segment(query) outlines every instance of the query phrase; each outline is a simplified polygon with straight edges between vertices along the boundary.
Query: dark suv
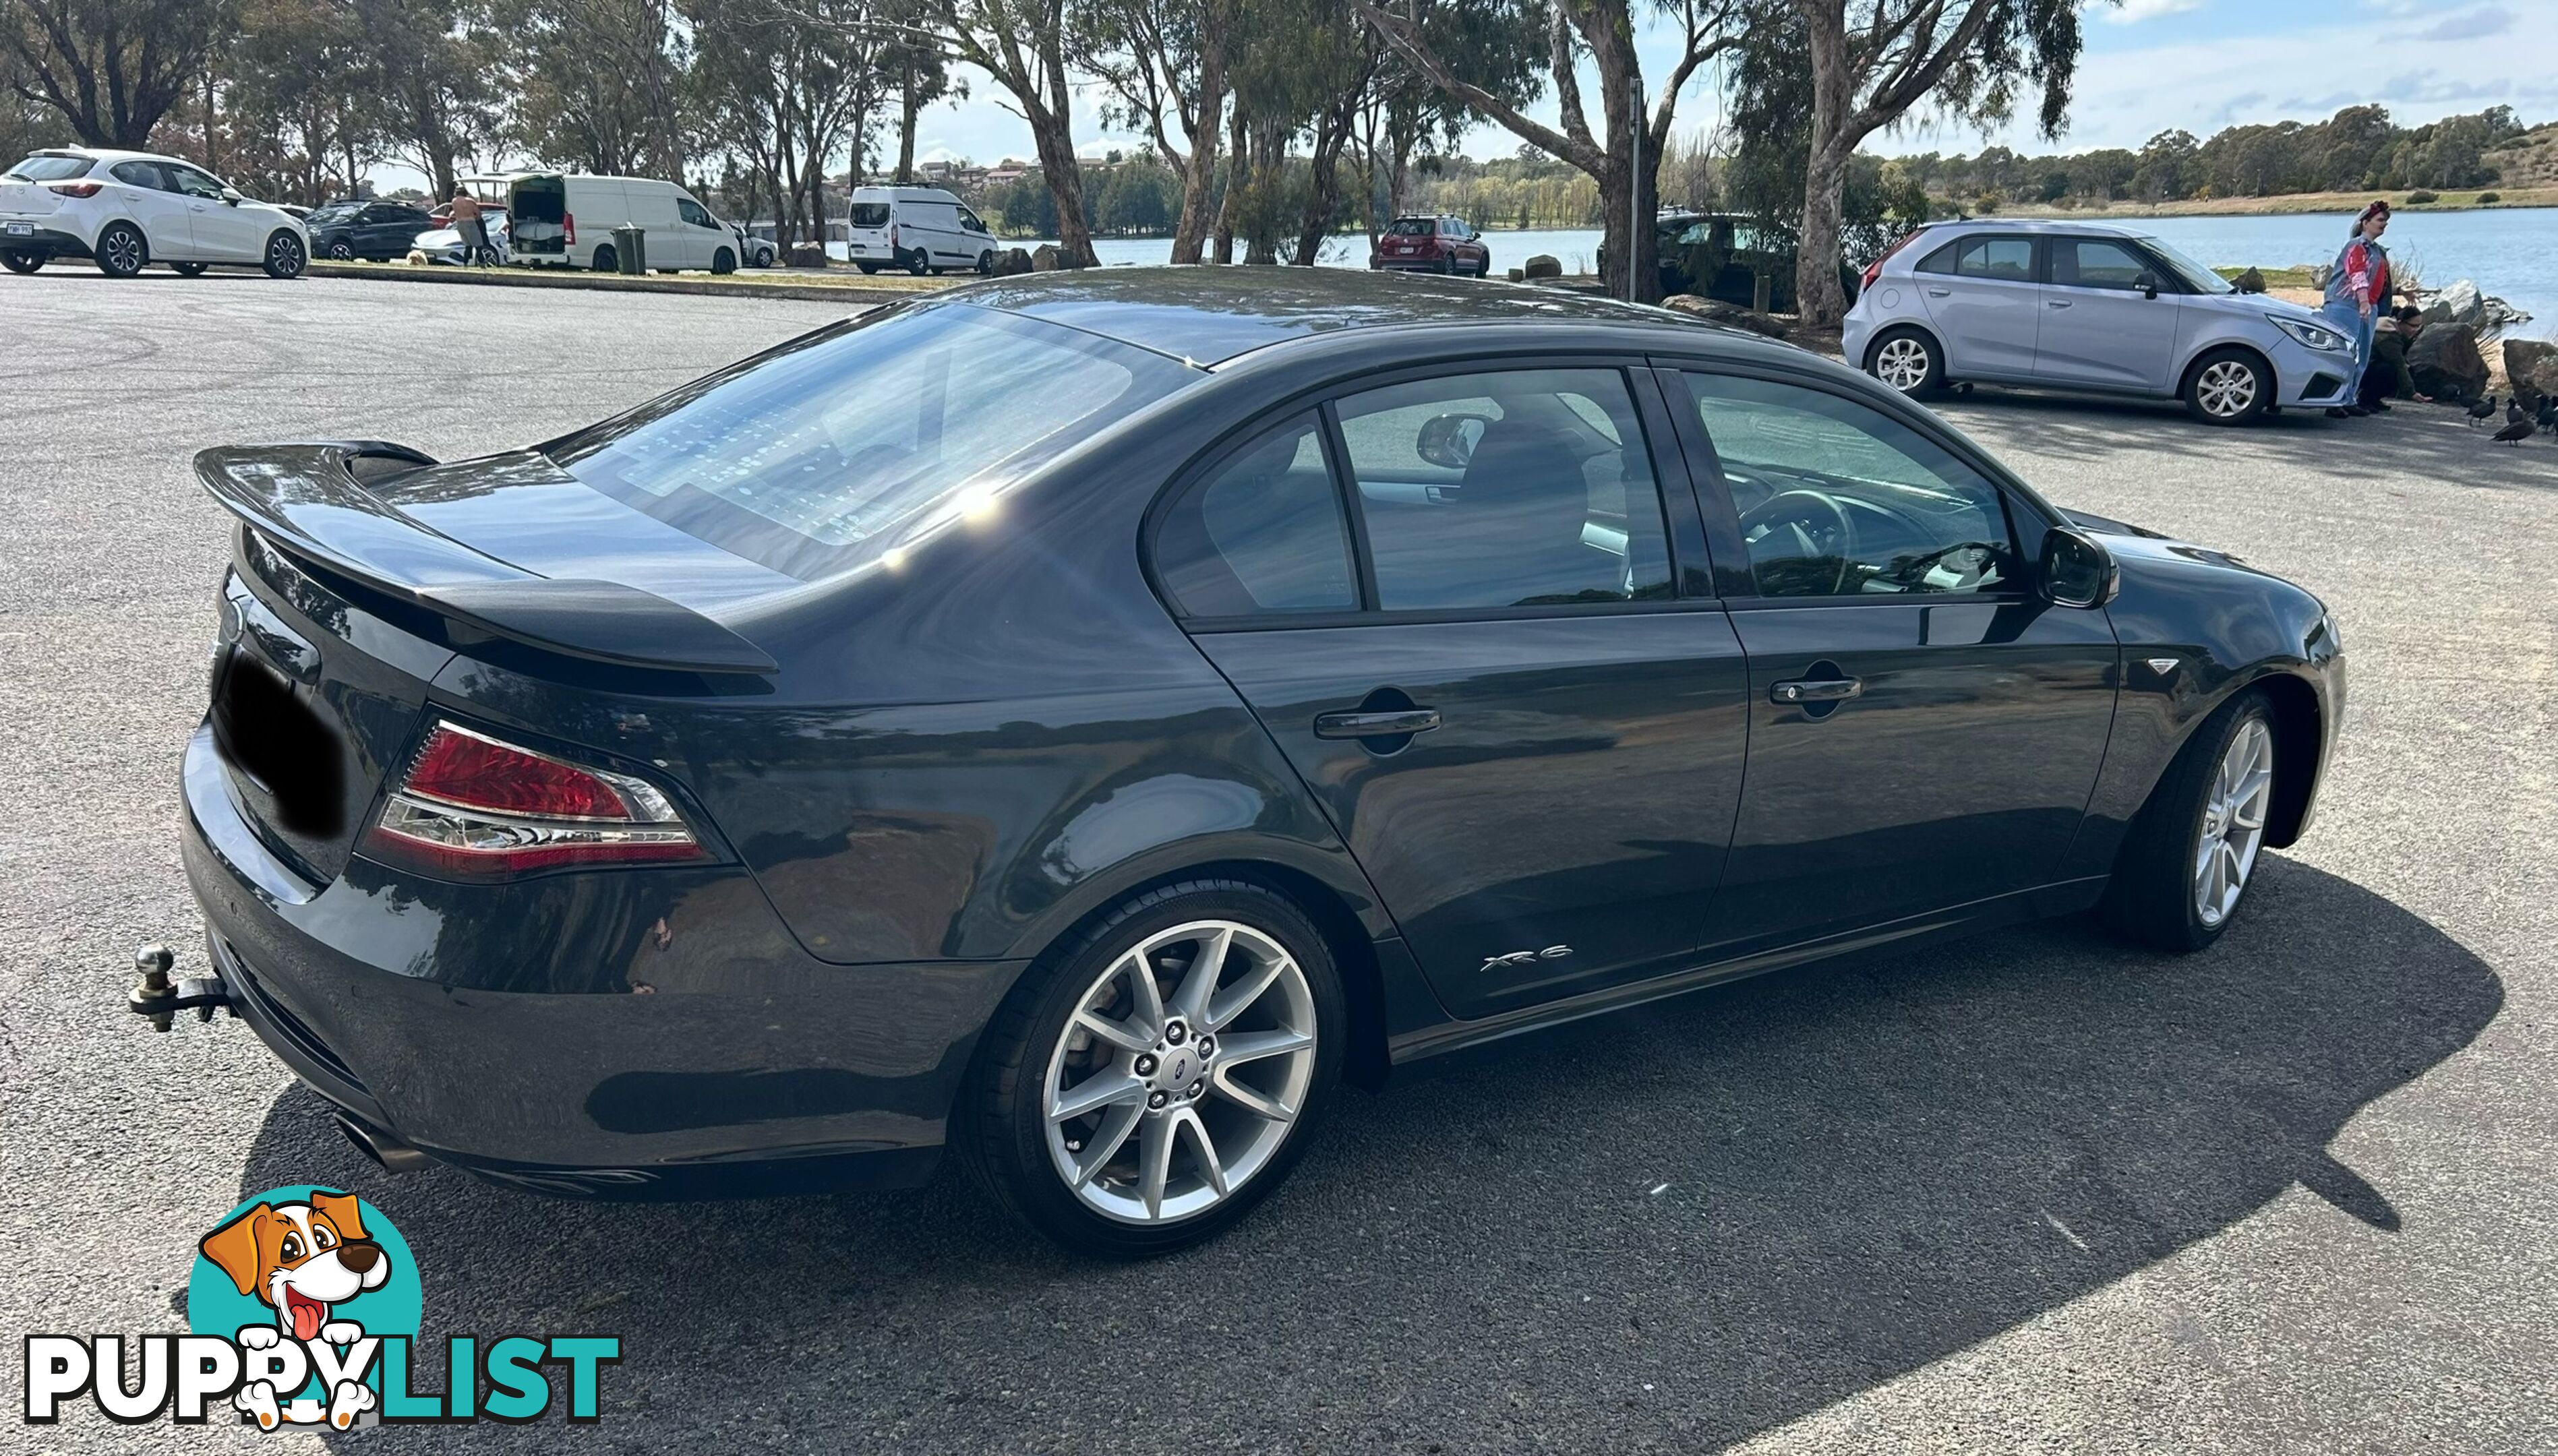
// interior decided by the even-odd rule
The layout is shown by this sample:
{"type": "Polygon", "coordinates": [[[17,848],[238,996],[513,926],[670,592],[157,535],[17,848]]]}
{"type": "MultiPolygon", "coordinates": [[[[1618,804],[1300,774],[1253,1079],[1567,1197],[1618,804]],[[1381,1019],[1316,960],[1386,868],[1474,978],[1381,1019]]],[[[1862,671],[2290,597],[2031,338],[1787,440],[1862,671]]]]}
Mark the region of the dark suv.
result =
{"type": "Polygon", "coordinates": [[[1489,277],[1492,267],[1491,250],[1478,231],[1459,217],[1444,215],[1398,217],[1385,229],[1370,260],[1371,270],[1416,271],[1489,277]]]}
{"type": "Polygon", "coordinates": [[[420,233],[433,230],[439,225],[423,209],[400,202],[341,200],[316,208],[306,220],[314,255],[332,260],[404,258],[420,233]]]}

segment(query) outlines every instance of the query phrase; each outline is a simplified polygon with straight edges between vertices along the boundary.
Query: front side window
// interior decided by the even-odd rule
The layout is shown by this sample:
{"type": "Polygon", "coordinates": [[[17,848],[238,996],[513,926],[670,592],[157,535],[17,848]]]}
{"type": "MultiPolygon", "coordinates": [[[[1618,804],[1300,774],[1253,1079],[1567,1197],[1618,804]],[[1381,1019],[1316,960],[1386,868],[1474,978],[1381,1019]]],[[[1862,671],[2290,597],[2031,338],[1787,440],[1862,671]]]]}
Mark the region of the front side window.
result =
{"type": "Polygon", "coordinates": [[[1662,500],[1623,374],[1613,369],[1551,369],[1485,372],[1416,381],[1346,397],[1336,406],[1372,561],[1378,606],[1387,610],[1444,610],[1665,598],[1672,595],[1662,500]]]}
{"type": "Polygon", "coordinates": [[[1153,551],[1156,574],[1183,612],[1196,618],[1355,609],[1359,602],[1340,494],[1325,459],[1319,420],[1309,413],[1278,428],[1233,455],[1174,498],[1157,529],[1153,551]]]}
{"type": "Polygon", "coordinates": [[[2033,282],[2033,245],[2030,239],[2014,237],[1985,237],[1965,240],[1956,246],[1953,271],[1957,276],[2002,281],[2033,282]]]}
{"type": "Polygon", "coordinates": [[[225,191],[220,183],[207,174],[188,166],[173,163],[164,165],[177,191],[190,196],[209,199],[220,199],[225,191]]]}
{"type": "Polygon", "coordinates": [[[807,335],[541,449],[575,479],[727,550],[806,580],[867,564],[947,524],[1001,510],[1003,492],[1039,465],[1192,378],[1178,361],[1081,331],[968,305],[927,305],[892,310],[807,335]]]}
{"type": "Polygon", "coordinates": [[[684,222],[691,225],[707,228],[716,227],[716,223],[704,207],[692,199],[678,198],[677,202],[678,212],[684,222]]]}
{"type": "Polygon", "coordinates": [[[21,160],[0,176],[36,183],[70,180],[86,176],[93,165],[92,159],[84,157],[53,155],[39,153],[21,160]]]}
{"type": "Polygon", "coordinates": [[[2148,260],[2120,241],[2098,238],[2058,238],[2051,240],[2051,283],[2061,286],[2121,291],[2139,291],[2143,275],[2154,273],[2148,260]]]}
{"type": "Polygon", "coordinates": [[[1829,596],[1997,591],[2019,580],[2003,495],[1992,482],[1917,431],[1861,403],[1796,384],[1692,372],[1686,377],[1737,512],[1756,591],[1764,596],[1829,596]]]}

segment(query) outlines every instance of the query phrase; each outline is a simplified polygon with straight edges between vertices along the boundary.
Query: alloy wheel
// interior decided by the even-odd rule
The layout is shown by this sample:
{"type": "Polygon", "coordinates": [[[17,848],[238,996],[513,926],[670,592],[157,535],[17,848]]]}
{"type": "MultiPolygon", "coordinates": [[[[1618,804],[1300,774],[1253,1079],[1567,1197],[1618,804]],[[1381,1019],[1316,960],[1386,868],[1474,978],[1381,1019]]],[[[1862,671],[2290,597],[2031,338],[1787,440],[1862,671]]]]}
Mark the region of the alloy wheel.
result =
{"type": "Polygon", "coordinates": [[[1875,374],[1886,384],[1905,393],[1915,391],[1924,384],[1932,369],[1932,361],[1924,344],[1907,335],[1888,339],[1876,353],[1875,374]]]}
{"type": "Polygon", "coordinates": [[[2206,366],[2197,378],[2197,397],[2203,411],[2214,418],[2229,419],[2246,414],[2256,404],[2258,384],[2254,370],[2236,359],[2221,359],[2206,366]]]}
{"type": "Polygon", "coordinates": [[[1222,1203],[1267,1166],[1293,1129],[1314,1081],[1318,1029],[1314,997],[1303,969],[1274,937],[1239,921],[1208,918],[1158,931],[1113,960],[1086,988],[1048,1061],[1043,1096],[1047,1142],[1054,1170],[1085,1206],[1119,1223],[1157,1225],[1195,1217],[1222,1203]]]}
{"type": "Polygon", "coordinates": [[[271,236],[267,249],[265,269],[272,276],[285,279],[297,276],[304,270],[305,254],[301,242],[289,233],[279,232],[271,236]]]}
{"type": "Polygon", "coordinates": [[[99,251],[102,260],[108,265],[107,270],[119,276],[130,276],[142,269],[144,257],[142,236],[132,228],[120,227],[111,228],[100,240],[99,251]]]}
{"type": "Polygon", "coordinates": [[[2235,910],[2262,845],[2272,784],[2272,735],[2262,719],[2252,718],[2243,723],[2225,750],[2205,798],[2194,863],[2193,888],[2197,916],[2204,927],[2217,927],[2235,910]]]}

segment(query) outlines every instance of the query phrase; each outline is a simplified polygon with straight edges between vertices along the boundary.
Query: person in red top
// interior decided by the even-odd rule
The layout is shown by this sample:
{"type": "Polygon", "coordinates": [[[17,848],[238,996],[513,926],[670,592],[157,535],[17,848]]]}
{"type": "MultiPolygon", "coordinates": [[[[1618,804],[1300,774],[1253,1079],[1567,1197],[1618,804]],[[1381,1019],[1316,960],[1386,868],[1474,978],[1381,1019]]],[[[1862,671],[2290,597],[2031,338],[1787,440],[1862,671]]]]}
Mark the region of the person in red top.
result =
{"type": "Polygon", "coordinates": [[[2374,200],[2358,214],[2345,245],[2329,273],[2323,309],[2331,324],[2352,343],[2353,367],[2345,396],[2349,403],[2327,410],[2331,417],[2365,415],[2388,406],[2360,404],[2362,375],[2370,361],[2375,322],[2388,305],[2391,285],[2388,257],[2379,240],[2390,222],[2390,207],[2385,200],[2374,200]]]}

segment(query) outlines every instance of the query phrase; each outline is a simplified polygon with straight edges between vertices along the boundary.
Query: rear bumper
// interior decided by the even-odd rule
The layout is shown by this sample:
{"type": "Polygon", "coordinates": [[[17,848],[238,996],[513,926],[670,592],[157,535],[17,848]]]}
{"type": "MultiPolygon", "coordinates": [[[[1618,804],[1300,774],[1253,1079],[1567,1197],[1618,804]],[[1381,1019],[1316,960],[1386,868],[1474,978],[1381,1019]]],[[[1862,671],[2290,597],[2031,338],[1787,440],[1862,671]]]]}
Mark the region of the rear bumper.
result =
{"type": "Polygon", "coordinates": [[[1371,260],[1371,269],[1377,271],[1397,271],[1440,272],[1453,266],[1451,260],[1444,258],[1412,258],[1379,256],[1371,260]]]}
{"type": "Polygon", "coordinates": [[[0,251],[35,254],[50,258],[55,257],[88,258],[92,255],[89,244],[71,233],[55,228],[38,226],[23,234],[6,231],[6,219],[0,219],[0,251]]]}
{"type": "Polygon", "coordinates": [[[554,876],[506,886],[461,886],[397,875],[358,857],[328,886],[310,886],[267,852],[234,803],[208,729],[198,729],[186,752],[183,858],[217,966],[244,1020],[305,1083],[360,1120],[430,1154],[499,1181],[553,1193],[632,1198],[749,1195],[816,1187],[908,1187],[930,1176],[977,1035],[1025,965],[1018,961],[835,967],[805,956],[741,866],[554,876]]]}

